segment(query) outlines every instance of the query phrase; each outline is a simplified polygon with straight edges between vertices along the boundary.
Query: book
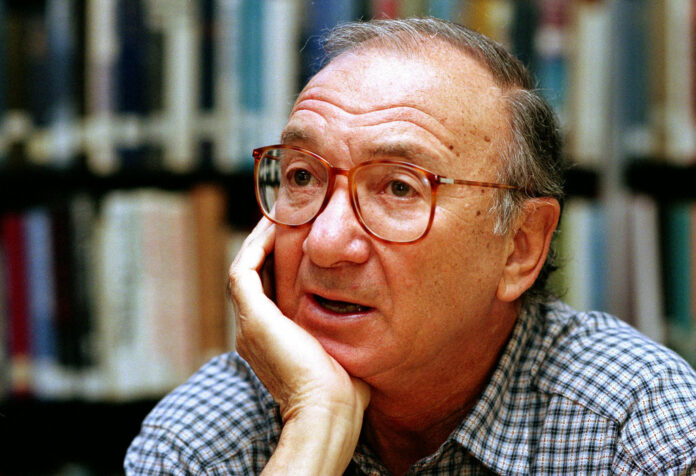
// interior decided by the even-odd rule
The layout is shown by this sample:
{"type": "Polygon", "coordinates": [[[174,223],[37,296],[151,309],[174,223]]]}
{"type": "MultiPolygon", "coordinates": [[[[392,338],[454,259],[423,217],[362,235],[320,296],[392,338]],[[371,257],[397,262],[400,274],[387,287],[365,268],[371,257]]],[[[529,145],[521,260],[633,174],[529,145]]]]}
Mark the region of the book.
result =
{"type": "Polygon", "coordinates": [[[97,333],[100,344],[98,361],[102,374],[103,386],[101,398],[110,399],[125,399],[137,392],[138,386],[143,382],[143,374],[148,362],[138,350],[136,333],[137,325],[134,305],[139,287],[138,265],[140,264],[136,232],[137,228],[136,203],[127,192],[118,191],[107,194],[102,201],[98,240],[96,247],[97,260],[100,264],[96,278],[99,282],[97,299],[100,303],[97,318],[97,333]]]}
{"type": "Polygon", "coordinates": [[[665,287],[665,307],[667,327],[667,344],[679,353],[692,364],[696,363],[696,335],[692,310],[692,289],[694,276],[692,274],[694,256],[689,252],[692,248],[691,224],[692,204],[687,201],[670,203],[664,207],[662,217],[662,230],[664,235],[662,245],[663,267],[663,276],[665,287]]]}
{"type": "Polygon", "coordinates": [[[40,398],[48,398],[53,399],[66,397],[68,393],[68,386],[62,372],[58,351],[55,279],[53,260],[53,234],[51,228],[51,217],[49,207],[41,206],[30,210],[24,215],[27,273],[27,293],[29,316],[30,353],[32,361],[32,394],[40,398]]]}
{"type": "Polygon", "coordinates": [[[240,28],[241,36],[238,67],[239,71],[237,76],[241,78],[240,89],[240,148],[241,154],[250,154],[253,149],[262,145],[258,138],[258,134],[263,128],[263,113],[265,107],[263,89],[265,83],[263,67],[266,43],[263,38],[264,28],[264,18],[267,0],[241,0],[240,16],[241,22],[240,28]]]}
{"type": "Polygon", "coordinates": [[[619,0],[613,3],[614,16],[619,18],[614,24],[614,48],[622,53],[613,56],[613,75],[620,87],[613,89],[616,98],[614,107],[615,135],[619,137],[618,144],[620,155],[624,157],[648,157],[656,152],[656,136],[651,124],[650,99],[650,89],[654,74],[651,70],[650,61],[650,50],[653,46],[654,36],[650,28],[650,9],[652,2],[645,0],[619,0]]]}
{"type": "Polygon", "coordinates": [[[631,293],[633,300],[633,318],[632,323],[636,328],[649,337],[658,342],[664,343],[666,334],[665,323],[665,313],[663,299],[664,292],[661,275],[660,236],[659,211],[656,201],[650,197],[643,195],[637,195],[631,198],[630,211],[630,246],[631,250],[629,275],[631,280],[631,293]]]}
{"type": "Polygon", "coordinates": [[[165,393],[188,377],[200,362],[198,358],[199,321],[196,308],[197,278],[194,238],[191,232],[194,227],[192,206],[188,198],[179,193],[145,189],[128,192],[120,191],[108,193],[103,202],[96,248],[99,309],[97,327],[99,347],[99,363],[103,381],[102,397],[115,400],[155,397],[165,393]]]}
{"type": "Polygon", "coordinates": [[[567,124],[566,112],[568,61],[569,63],[568,52],[570,22],[572,3],[567,0],[543,0],[538,3],[538,22],[536,32],[534,36],[534,71],[538,81],[538,86],[543,96],[553,108],[563,124],[567,124]]]}
{"type": "Polygon", "coordinates": [[[241,0],[216,0],[215,4],[214,55],[214,114],[215,119],[213,133],[214,140],[213,149],[213,162],[216,169],[225,172],[230,172],[236,169],[245,155],[241,145],[240,121],[241,105],[241,89],[242,73],[239,63],[241,59],[242,30],[241,17],[241,0]]]}
{"type": "Polygon", "coordinates": [[[76,86],[78,82],[76,77],[77,49],[77,16],[75,0],[48,0],[46,6],[46,19],[48,50],[47,78],[41,78],[48,84],[50,97],[48,116],[49,121],[46,140],[43,150],[37,151],[40,157],[47,157],[51,168],[66,169],[76,162],[80,142],[78,120],[78,102],[76,86]]]}
{"type": "MultiPolygon", "coordinates": [[[[293,106],[299,90],[297,80],[299,73],[299,58],[297,53],[300,37],[300,0],[267,0],[263,14],[263,31],[268,32],[262,36],[264,43],[261,69],[264,73],[262,85],[263,103],[263,127],[259,128],[252,144],[261,145],[266,145],[280,142],[281,133],[287,122],[289,114],[293,106]]],[[[247,170],[251,170],[253,161],[249,160],[245,165],[247,170]]],[[[248,155],[252,149],[248,149],[248,155]]]]}
{"type": "Polygon", "coordinates": [[[658,96],[658,102],[654,105],[662,132],[662,142],[660,150],[667,160],[682,164],[694,163],[696,159],[696,118],[694,90],[695,77],[694,72],[694,46],[693,11],[696,7],[690,0],[666,0],[654,3],[655,16],[664,22],[657,32],[664,36],[658,40],[665,49],[654,51],[654,55],[659,55],[663,68],[655,73],[664,77],[656,81],[663,89],[658,96]]]}
{"type": "Polygon", "coordinates": [[[117,57],[116,0],[86,0],[85,67],[85,111],[84,146],[88,167],[92,172],[103,175],[115,172],[120,167],[115,144],[115,89],[116,85],[114,72],[117,57]]]}
{"type": "Polygon", "coordinates": [[[399,0],[371,0],[370,5],[370,10],[372,18],[381,19],[392,19],[398,17],[399,0]]]}
{"type": "Polygon", "coordinates": [[[9,212],[0,217],[0,235],[5,253],[5,258],[7,285],[6,289],[7,301],[7,335],[9,355],[10,387],[10,394],[16,398],[28,397],[31,393],[31,379],[32,371],[30,349],[28,292],[24,226],[22,216],[16,212],[9,212]]]}
{"type": "Polygon", "coordinates": [[[164,20],[164,67],[164,106],[163,117],[165,133],[163,155],[164,166],[169,170],[180,173],[192,171],[196,164],[196,153],[198,142],[195,124],[199,92],[199,75],[197,58],[199,35],[197,12],[194,2],[186,0],[169,0],[160,2],[161,8],[165,9],[164,20]]]}
{"type": "Polygon", "coordinates": [[[458,0],[429,0],[427,3],[426,12],[428,16],[439,18],[455,22],[459,21],[462,11],[462,2],[458,0]]]}
{"type": "MultiPolygon", "coordinates": [[[[361,11],[357,0],[319,0],[312,2],[311,8],[306,8],[302,20],[301,46],[302,46],[300,85],[304,86],[311,77],[323,66],[326,59],[322,44],[323,37],[333,27],[341,23],[357,19],[361,11]]],[[[398,2],[399,7],[402,2],[398,2]]]]}
{"type": "Polygon", "coordinates": [[[604,267],[606,260],[606,224],[604,211],[599,203],[583,198],[572,198],[567,202],[559,229],[557,241],[557,249],[560,260],[560,269],[552,275],[552,286],[570,306],[580,310],[607,310],[606,295],[606,271],[604,267]]]}
{"type": "Polygon", "coordinates": [[[609,108],[611,104],[611,52],[612,15],[609,3],[583,0],[574,3],[572,30],[573,40],[570,55],[570,64],[568,82],[568,90],[571,94],[568,98],[568,117],[569,139],[568,149],[571,157],[577,162],[590,166],[600,165],[610,149],[611,113],[609,108]]]}
{"type": "Polygon", "coordinates": [[[0,2],[0,36],[3,40],[3,44],[0,48],[0,168],[5,165],[9,139],[6,129],[7,89],[7,82],[8,73],[6,47],[7,36],[6,25],[5,2],[0,2]]]}
{"type": "Polygon", "coordinates": [[[412,17],[420,17],[426,14],[427,9],[428,5],[426,0],[400,0],[399,5],[398,13],[399,17],[403,18],[412,17]]]}
{"type": "Polygon", "coordinates": [[[470,0],[464,4],[462,15],[462,21],[469,27],[508,47],[511,45],[510,28],[514,12],[513,3],[505,0],[470,0]]]}
{"type": "Polygon", "coordinates": [[[150,59],[146,55],[148,50],[144,47],[146,38],[144,3],[130,0],[116,0],[115,9],[115,26],[116,52],[113,71],[114,76],[113,89],[115,121],[113,132],[116,144],[117,158],[121,170],[145,169],[146,138],[144,123],[148,113],[146,94],[147,67],[146,62],[150,59]]]}
{"type": "Polygon", "coordinates": [[[10,396],[10,356],[8,343],[9,341],[9,312],[7,303],[9,291],[6,260],[4,243],[2,239],[2,232],[0,228],[0,342],[4,343],[0,347],[0,399],[4,400],[10,396]]]}
{"type": "Polygon", "coordinates": [[[200,335],[200,347],[197,351],[202,362],[228,350],[227,316],[225,311],[226,293],[226,271],[229,264],[225,250],[224,227],[226,215],[226,197],[224,191],[218,186],[202,184],[192,190],[190,196],[193,209],[196,265],[197,275],[197,300],[200,335]]]}

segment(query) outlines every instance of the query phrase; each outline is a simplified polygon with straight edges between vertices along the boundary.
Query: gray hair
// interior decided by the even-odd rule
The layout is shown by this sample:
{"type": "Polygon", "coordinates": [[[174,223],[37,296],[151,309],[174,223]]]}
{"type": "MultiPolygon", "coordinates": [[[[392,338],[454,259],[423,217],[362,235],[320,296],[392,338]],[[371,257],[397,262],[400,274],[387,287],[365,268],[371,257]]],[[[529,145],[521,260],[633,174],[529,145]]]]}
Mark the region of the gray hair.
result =
{"type": "MultiPolygon", "coordinates": [[[[560,128],[554,111],[535,89],[532,77],[524,65],[502,46],[483,35],[460,25],[434,18],[411,18],[392,20],[378,20],[342,24],[333,29],[325,39],[324,46],[327,62],[343,53],[370,46],[394,50],[406,54],[424,51],[424,40],[438,39],[455,47],[486,67],[502,90],[509,114],[510,136],[500,152],[503,164],[499,171],[498,181],[518,186],[522,191],[501,190],[497,192],[491,212],[496,215],[495,233],[500,234],[508,233],[515,219],[521,211],[525,200],[534,197],[552,197],[562,203],[565,166],[560,128]]],[[[556,269],[555,252],[552,247],[537,281],[524,295],[524,305],[540,304],[549,300],[554,296],[547,288],[547,277],[556,269]]]]}

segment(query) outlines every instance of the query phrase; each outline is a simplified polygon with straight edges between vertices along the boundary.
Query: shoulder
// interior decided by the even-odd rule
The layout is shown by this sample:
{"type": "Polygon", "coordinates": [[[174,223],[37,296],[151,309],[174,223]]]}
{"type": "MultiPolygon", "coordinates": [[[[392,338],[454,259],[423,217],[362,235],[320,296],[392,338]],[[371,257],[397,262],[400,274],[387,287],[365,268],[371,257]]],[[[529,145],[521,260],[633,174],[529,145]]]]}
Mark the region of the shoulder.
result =
{"type": "Polygon", "coordinates": [[[535,376],[535,382],[540,390],[572,402],[577,406],[612,423],[616,431],[618,452],[623,452],[634,464],[650,473],[681,464],[696,464],[696,373],[683,359],[667,348],[650,340],[625,323],[610,315],[598,312],[577,312],[565,306],[558,306],[548,311],[542,324],[545,330],[541,341],[545,356],[535,376]]]}
{"type": "Polygon", "coordinates": [[[246,363],[238,355],[231,353],[216,357],[194,374],[189,380],[162,399],[143,422],[141,432],[131,445],[126,458],[126,468],[147,464],[155,464],[162,468],[167,465],[189,468],[190,473],[202,472],[221,464],[227,468],[236,461],[241,467],[250,468],[262,463],[271,453],[280,432],[280,423],[276,406],[271,397],[246,363]]]}

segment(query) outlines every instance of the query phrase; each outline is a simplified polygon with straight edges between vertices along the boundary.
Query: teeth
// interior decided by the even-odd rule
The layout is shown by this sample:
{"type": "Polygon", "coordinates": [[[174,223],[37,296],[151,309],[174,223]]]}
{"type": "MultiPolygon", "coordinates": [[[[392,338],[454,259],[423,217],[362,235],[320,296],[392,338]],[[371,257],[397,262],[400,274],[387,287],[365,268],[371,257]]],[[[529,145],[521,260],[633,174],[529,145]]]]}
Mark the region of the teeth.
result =
{"type": "Polygon", "coordinates": [[[370,308],[353,303],[346,302],[340,301],[329,300],[324,298],[320,296],[315,295],[316,301],[323,307],[333,312],[344,314],[357,313],[367,312],[370,308]]]}

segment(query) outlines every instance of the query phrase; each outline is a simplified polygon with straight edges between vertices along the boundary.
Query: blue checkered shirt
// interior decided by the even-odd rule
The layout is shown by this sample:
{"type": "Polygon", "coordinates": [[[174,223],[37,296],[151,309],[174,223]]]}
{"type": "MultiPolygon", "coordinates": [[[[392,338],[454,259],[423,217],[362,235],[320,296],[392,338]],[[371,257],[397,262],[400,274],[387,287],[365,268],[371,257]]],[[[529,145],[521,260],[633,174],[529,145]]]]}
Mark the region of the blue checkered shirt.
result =
{"type": "MultiPolygon", "coordinates": [[[[475,406],[437,452],[413,465],[408,474],[436,475],[521,474],[546,475],[587,474],[673,475],[696,474],[696,374],[678,355],[650,341],[618,319],[603,313],[579,313],[558,302],[542,311],[522,313],[488,385],[475,406]]],[[[274,450],[282,428],[277,405],[241,357],[231,353],[217,357],[197,372],[191,379],[163,399],[145,420],[140,434],[133,442],[124,461],[127,474],[175,474],[246,475],[259,474],[274,450]]],[[[369,447],[360,442],[346,473],[352,475],[376,475],[389,474],[369,447]]]]}

